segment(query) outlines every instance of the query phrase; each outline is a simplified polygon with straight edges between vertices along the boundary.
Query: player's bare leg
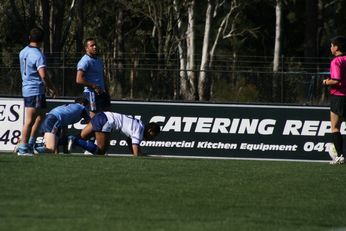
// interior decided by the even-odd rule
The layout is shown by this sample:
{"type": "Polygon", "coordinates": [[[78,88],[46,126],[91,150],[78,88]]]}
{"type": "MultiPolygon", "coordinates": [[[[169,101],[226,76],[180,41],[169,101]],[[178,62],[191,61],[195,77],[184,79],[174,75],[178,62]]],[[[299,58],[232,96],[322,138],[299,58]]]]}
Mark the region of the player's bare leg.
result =
{"type": "Polygon", "coordinates": [[[58,138],[55,134],[51,133],[45,133],[44,135],[45,145],[46,151],[51,153],[55,153],[57,150],[58,138]]]}
{"type": "Polygon", "coordinates": [[[93,125],[89,122],[83,129],[81,132],[80,137],[83,139],[89,139],[94,136],[94,133],[92,129],[93,129],[92,126],[93,125]]]}
{"type": "Polygon", "coordinates": [[[31,129],[30,136],[31,137],[37,137],[37,133],[41,124],[41,123],[43,120],[45,116],[46,112],[46,110],[40,109],[39,112],[36,110],[35,115],[35,120],[32,122],[34,122],[31,129]]]}
{"type": "Polygon", "coordinates": [[[95,132],[95,135],[98,148],[98,154],[104,155],[108,149],[109,145],[109,133],[101,132],[95,132]]]}
{"type": "Polygon", "coordinates": [[[26,108],[25,109],[25,119],[24,124],[22,130],[22,136],[21,141],[23,144],[27,144],[28,142],[29,134],[31,134],[33,124],[34,124],[37,110],[36,108],[28,107],[26,108]]]}

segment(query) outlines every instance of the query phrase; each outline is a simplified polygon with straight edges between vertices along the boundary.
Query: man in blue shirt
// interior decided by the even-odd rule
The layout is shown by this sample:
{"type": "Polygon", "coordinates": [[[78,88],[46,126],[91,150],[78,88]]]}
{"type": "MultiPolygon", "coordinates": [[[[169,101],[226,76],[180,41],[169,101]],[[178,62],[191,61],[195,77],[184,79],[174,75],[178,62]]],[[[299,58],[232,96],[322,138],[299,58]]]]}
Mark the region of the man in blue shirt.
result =
{"type": "Polygon", "coordinates": [[[76,83],[84,86],[84,90],[83,94],[86,99],[90,102],[90,114],[92,118],[97,112],[102,111],[109,110],[110,106],[110,97],[106,89],[105,82],[104,83],[103,62],[97,57],[98,53],[95,39],[91,38],[87,38],[84,45],[86,53],[80,60],[77,65],[76,83]]]}
{"type": "Polygon", "coordinates": [[[45,153],[49,152],[54,153],[58,153],[58,144],[64,145],[64,152],[67,152],[67,130],[69,125],[76,123],[82,119],[84,119],[84,122],[89,122],[90,118],[88,111],[87,112],[86,107],[90,103],[85,99],[83,97],[75,98],[75,103],[68,104],[59,106],[53,109],[46,115],[45,119],[42,124],[42,129],[44,133],[44,141],[45,145],[34,149],[39,153],[45,153]]]}
{"type": "Polygon", "coordinates": [[[20,51],[19,57],[20,63],[20,69],[22,80],[22,94],[24,98],[25,115],[25,119],[22,131],[20,143],[16,149],[17,154],[21,156],[32,156],[33,150],[33,146],[35,142],[37,130],[46,113],[46,99],[45,92],[46,88],[53,97],[55,97],[57,93],[55,88],[46,74],[46,60],[44,55],[39,48],[43,40],[43,30],[39,28],[34,28],[30,31],[29,40],[29,45],[20,51]]]}

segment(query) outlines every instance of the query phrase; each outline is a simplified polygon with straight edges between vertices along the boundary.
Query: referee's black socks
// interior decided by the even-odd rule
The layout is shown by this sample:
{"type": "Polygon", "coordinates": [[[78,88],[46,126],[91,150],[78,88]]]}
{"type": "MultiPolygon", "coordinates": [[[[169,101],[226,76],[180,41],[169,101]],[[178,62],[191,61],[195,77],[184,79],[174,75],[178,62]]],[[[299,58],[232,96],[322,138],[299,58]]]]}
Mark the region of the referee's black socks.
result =
{"type": "Polygon", "coordinates": [[[332,135],[334,145],[338,155],[339,156],[343,154],[343,141],[342,136],[340,132],[333,132],[332,135]]]}

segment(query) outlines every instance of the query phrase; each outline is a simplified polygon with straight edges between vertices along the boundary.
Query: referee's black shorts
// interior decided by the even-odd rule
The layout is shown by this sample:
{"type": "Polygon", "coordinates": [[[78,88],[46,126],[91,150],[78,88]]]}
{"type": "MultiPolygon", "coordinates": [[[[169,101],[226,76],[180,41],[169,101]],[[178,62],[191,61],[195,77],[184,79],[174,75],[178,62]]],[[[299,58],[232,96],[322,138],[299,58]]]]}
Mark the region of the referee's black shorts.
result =
{"type": "Polygon", "coordinates": [[[346,118],[346,96],[342,96],[330,95],[330,110],[336,114],[345,118],[346,118]]]}
{"type": "Polygon", "coordinates": [[[97,112],[107,110],[109,110],[111,103],[110,95],[106,92],[102,92],[101,94],[96,94],[96,92],[92,91],[85,91],[87,92],[83,92],[83,97],[89,101],[89,105],[88,110],[93,112],[97,112]]]}

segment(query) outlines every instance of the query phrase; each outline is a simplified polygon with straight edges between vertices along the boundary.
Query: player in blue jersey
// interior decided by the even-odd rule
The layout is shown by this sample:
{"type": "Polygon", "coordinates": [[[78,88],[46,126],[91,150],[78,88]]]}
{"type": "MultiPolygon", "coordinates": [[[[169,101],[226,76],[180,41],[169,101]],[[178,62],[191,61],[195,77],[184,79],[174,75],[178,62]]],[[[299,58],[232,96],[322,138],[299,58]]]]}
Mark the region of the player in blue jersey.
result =
{"type": "Polygon", "coordinates": [[[90,103],[85,99],[83,97],[75,98],[75,103],[63,105],[57,107],[53,109],[46,115],[45,119],[42,124],[42,130],[44,133],[44,141],[45,145],[34,149],[39,153],[48,153],[46,152],[58,153],[58,144],[61,144],[65,146],[64,152],[67,152],[67,130],[69,125],[76,123],[82,119],[86,122],[89,122],[90,118],[89,113],[85,107],[90,103]]]}
{"type": "Polygon", "coordinates": [[[53,97],[55,97],[57,93],[55,88],[46,73],[46,60],[44,55],[39,48],[43,40],[43,30],[39,28],[34,28],[30,31],[29,40],[29,45],[20,51],[19,57],[20,65],[20,69],[22,80],[22,94],[24,98],[25,115],[25,119],[22,131],[20,143],[16,149],[17,155],[27,156],[31,156],[33,152],[32,146],[34,145],[36,138],[36,134],[43,118],[46,112],[46,97],[45,92],[46,88],[53,97]]]}
{"type": "Polygon", "coordinates": [[[86,39],[84,44],[86,53],[80,60],[77,65],[76,83],[84,86],[84,90],[83,94],[86,99],[90,102],[90,115],[93,116],[100,111],[105,111],[110,109],[110,97],[106,89],[104,78],[103,68],[103,63],[98,56],[98,52],[95,39],[91,38],[86,39]]]}
{"type": "Polygon", "coordinates": [[[80,136],[82,138],[78,138],[71,136],[69,138],[69,150],[71,149],[71,145],[77,145],[94,154],[101,155],[105,154],[108,148],[109,144],[110,136],[111,132],[120,132],[127,137],[127,142],[131,152],[135,156],[141,155],[140,144],[142,140],[153,140],[160,132],[160,126],[156,123],[151,122],[145,126],[142,121],[126,115],[112,112],[101,112],[96,114],[82,131],[80,136]],[[95,135],[97,145],[87,140],[87,139],[95,135]]]}

